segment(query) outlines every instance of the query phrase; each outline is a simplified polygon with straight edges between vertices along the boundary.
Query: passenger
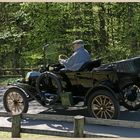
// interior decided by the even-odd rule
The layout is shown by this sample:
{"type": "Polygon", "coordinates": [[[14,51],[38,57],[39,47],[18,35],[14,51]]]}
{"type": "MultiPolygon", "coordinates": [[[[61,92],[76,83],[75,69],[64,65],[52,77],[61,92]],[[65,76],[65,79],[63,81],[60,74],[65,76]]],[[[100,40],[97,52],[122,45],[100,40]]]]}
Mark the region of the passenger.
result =
{"type": "Polygon", "coordinates": [[[90,61],[90,55],[88,51],[84,48],[84,44],[83,40],[75,40],[72,44],[72,45],[74,52],[68,59],[65,59],[59,58],[59,63],[65,66],[64,67],[63,69],[60,70],[67,70],[74,71],[78,71],[85,62],[90,61]]]}

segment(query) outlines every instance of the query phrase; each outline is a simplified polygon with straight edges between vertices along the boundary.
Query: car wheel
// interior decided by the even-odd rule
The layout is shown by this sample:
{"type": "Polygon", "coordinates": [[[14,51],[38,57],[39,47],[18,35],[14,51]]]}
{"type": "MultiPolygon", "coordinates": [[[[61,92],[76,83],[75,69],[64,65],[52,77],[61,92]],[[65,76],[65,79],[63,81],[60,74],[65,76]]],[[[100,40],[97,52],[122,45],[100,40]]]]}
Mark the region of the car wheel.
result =
{"type": "Polygon", "coordinates": [[[37,78],[36,83],[36,88],[37,92],[41,97],[44,102],[45,100],[45,103],[53,104],[59,100],[61,92],[62,92],[62,87],[61,82],[57,75],[54,74],[50,72],[45,72],[43,73],[37,78]]]}
{"type": "Polygon", "coordinates": [[[140,109],[140,88],[136,85],[132,83],[125,85],[122,89],[123,96],[123,100],[122,105],[129,110],[136,110],[140,109]]]}
{"type": "Polygon", "coordinates": [[[15,88],[9,88],[4,94],[3,99],[3,103],[4,107],[7,112],[12,112],[10,113],[17,114],[26,113],[28,110],[29,105],[28,102],[26,95],[20,90],[15,88]]]}
{"type": "Polygon", "coordinates": [[[88,105],[88,109],[91,115],[96,118],[111,119],[117,119],[119,116],[120,111],[119,104],[119,103],[115,98],[110,91],[104,90],[98,90],[94,92],[89,96],[88,105]]]}

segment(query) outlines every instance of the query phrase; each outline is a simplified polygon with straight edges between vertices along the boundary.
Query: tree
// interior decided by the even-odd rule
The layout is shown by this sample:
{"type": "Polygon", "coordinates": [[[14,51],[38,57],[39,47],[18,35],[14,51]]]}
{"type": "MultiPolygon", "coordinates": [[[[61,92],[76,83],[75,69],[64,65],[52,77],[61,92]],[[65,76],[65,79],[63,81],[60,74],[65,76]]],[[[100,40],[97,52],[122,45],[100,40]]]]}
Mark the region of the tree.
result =
{"type": "Polygon", "coordinates": [[[136,56],[140,54],[140,31],[139,27],[140,21],[140,3],[91,3],[85,2],[83,3],[0,3],[0,20],[1,24],[0,29],[0,39],[1,43],[0,50],[0,61],[1,67],[28,67],[32,66],[34,67],[44,63],[46,60],[43,59],[43,53],[44,53],[42,48],[44,44],[49,43],[50,45],[47,50],[47,57],[51,63],[56,63],[60,53],[64,53],[70,55],[72,50],[70,49],[69,44],[74,40],[79,38],[84,40],[86,49],[90,52],[94,60],[97,57],[103,57],[104,63],[118,60],[136,56]]]}

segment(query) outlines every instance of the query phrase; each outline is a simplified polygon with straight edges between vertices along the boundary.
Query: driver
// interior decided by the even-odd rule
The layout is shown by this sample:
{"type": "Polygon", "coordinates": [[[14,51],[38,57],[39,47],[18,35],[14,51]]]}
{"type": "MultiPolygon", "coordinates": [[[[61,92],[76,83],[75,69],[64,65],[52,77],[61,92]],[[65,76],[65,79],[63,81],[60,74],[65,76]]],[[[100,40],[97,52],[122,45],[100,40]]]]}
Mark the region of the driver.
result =
{"type": "Polygon", "coordinates": [[[64,67],[64,68],[60,70],[66,70],[75,71],[79,70],[84,63],[88,61],[90,61],[90,55],[88,51],[84,48],[84,44],[83,40],[75,40],[72,44],[72,45],[74,52],[68,59],[65,59],[59,58],[59,63],[65,66],[64,67]]]}

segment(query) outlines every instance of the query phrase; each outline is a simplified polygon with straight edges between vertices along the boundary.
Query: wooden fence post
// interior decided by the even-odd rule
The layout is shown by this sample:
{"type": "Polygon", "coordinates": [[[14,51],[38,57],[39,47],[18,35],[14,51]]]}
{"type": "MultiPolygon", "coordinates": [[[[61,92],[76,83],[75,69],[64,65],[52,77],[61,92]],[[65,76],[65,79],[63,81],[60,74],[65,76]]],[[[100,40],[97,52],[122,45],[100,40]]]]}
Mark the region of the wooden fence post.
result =
{"type": "Polygon", "coordinates": [[[74,137],[84,137],[84,125],[85,121],[83,120],[85,120],[84,116],[78,116],[80,115],[74,117],[74,137]]]}
{"type": "Polygon", "coordinates": [[[20,133],[21,123],[20,125],[21,118],[21,114],[16,115],[12,114],[12,138],[20,138],[21,136],[20,137],[20,133]]]}

